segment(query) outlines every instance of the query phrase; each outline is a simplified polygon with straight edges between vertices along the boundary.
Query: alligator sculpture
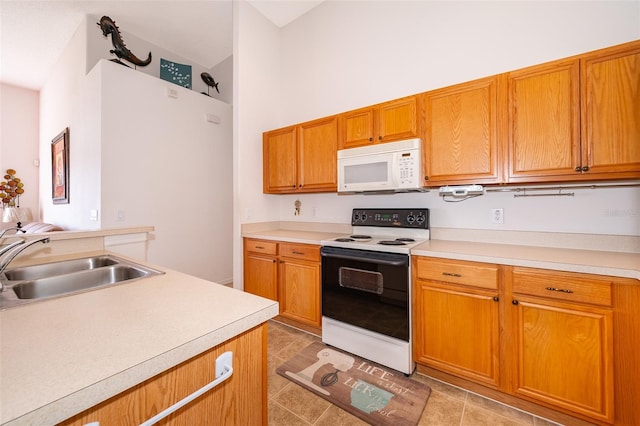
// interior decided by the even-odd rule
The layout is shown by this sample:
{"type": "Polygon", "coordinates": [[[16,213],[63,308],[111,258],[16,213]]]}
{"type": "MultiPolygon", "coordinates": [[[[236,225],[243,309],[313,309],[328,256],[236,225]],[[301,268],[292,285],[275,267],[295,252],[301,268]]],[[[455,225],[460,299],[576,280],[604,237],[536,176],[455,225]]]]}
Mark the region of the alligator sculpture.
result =
{"type": "Polygon", "coordinates": [[[111,38],[114,49],[109,52],[115,55],[119,58],[111,60],[126,66],[129,66],[120,60],[121,59],[127,60],[137,66],[147,66],[151,61],[153,59],[150,51],[146,60],[142,60],[136,57],[126,46],[118,28],[114,20],[107,16],[103,16],[97,24],[101,29],[104,36],[106,37],[111,33],[111,38]]]}

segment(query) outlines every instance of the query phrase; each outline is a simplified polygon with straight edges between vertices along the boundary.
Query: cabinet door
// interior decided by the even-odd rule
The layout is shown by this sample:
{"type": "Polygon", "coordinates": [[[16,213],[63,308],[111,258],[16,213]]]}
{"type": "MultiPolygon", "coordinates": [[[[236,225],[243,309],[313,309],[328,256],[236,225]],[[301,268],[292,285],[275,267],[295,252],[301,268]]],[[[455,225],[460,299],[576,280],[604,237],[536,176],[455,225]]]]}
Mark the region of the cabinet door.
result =
{"type": "Polygon", "coordinates": [[[307,324],[318,327],[321,325],[320,302],[320,264],[316,262],[282,259],[280,263],[280,314],[285,317],[307,324]]]}
{"type": "Polygon", "coordinates": [[[296,126],[289,127],[268,132],[263,133],[263,192],[268,193],[291,192],[295,191],[297,187],[297,159],[296,126]]]}
{"type": "Polygon", "coordinates": [[[244,291],[276,301],[278,300],[277,281],[277,261],[275,257],[265,257],[249,253],[245,255],[244,266],[244,291]]]}
{"type": "Polygon", "coordinates": [[[374,140],[375,126],[375,110],[372,106],[340,114],[340,142],[339,149],[344,149],[367,145],[371,144],[374,140]]]}
{"type": "Polygon", "coordinates": [[[337,151],[338,129],[337,116],[333,116],[301,124],[298,131],[298,190],[306,192],[337,191],[337,151]]]}
{"type": "Polygon", "coordinates": [[[417,96],[412,96],[388,102],[378,105],[378,116],[377,142],[388,142],[392,141],[419,137],[418,120],[418,113],[419,109],[417,96]]]}
{"type": "Polygon", "coordinates": [[[429,92],[424,95],[425,123],[424,158],[425,174],[428,178],[427,185],[435,185],[463,183],[496,183],[501,181],[499,158],[499,117],[506,109],[499,101],[499,95],[504,93],[504,75],[492,77],[429,92]]]}
{"type": "Polygon", "coordinates": [[[588,167],[587,175],[593,175],[598,173],[613,174],[618,177],[640,178],[640,45],[635,44],[635,48],[609,49],[584,59],[581,64],[582,80],[583,136],[583,165],[588,167]]]}
{"type": "Polygon", "coordinates": [[[436,285],[436,283],[424,280],[417,280],[415,296],[415,314],[414,356],[416,361],[440,370],[478,382],[485,385],[497,388],[499,383],[499,320],[497,293],[463,291],[460,287],[436,285]]]}
{"type": "Polygon", "coordinates": [[[517,314],[515,319],[517,360],[518,367],[515,388],[515,394],[593,418],[609,422],[613,422],[613,365],[612,310],[554,302],[545,302],[525,296],[515,296],[517,314]]]}
{"type": "Polygon", "coordinates": [[[508,182],[533,182],[557,180],[570,180],[579,178],[581,162],[580,133],[579,60],[555,62],[510,73],[508,78],[509,96],[509,137],[508,182]]]}

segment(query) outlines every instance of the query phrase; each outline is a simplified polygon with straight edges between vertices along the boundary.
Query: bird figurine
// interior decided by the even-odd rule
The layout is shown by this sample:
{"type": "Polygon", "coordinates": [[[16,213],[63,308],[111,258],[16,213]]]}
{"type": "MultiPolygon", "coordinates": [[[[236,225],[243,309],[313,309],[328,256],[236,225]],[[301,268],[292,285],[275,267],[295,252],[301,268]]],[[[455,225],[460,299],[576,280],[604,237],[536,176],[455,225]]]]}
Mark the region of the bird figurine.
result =
{"type": "Polygon", "coordinates": [[[200,74],[202,79],[208,87],[207,88],[207,93],[201,92],[203,94],[210,96],[209,91],[209,87],[214,87],[218,93],[219,94],[220,93],[218,87],[219,82],[215,82],[214,78],[208,73],[204,72],[200,74]]]}
{"type": "Polygon", "coordinates": [[[146,66],[151,62],[152,56],[150,51],[146,60],[142,60],[136,57],[126,46],[118,28],[114,20],[107,16],[103,16],[97,24],[100,28],[104,36],[107,37],[110,33],[114,49],[109,52],[115,54],[119,59],[112,59],[112,61],[127,66],[127,64],[123,63],[120,59],[124,59],[132,63],[137,66],[146,66]]]}

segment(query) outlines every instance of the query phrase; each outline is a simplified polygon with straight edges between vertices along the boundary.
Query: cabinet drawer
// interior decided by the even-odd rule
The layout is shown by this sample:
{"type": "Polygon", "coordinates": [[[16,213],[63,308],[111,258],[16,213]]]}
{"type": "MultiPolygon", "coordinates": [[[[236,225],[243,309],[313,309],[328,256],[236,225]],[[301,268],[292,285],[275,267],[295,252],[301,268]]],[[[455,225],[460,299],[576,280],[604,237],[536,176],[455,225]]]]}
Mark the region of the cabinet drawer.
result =
{"type": "Polygon", "coordinates": [[[523,294],[548,298],[607,306],[611,306],[612,292],[612,281],[581,274],[521,268],[513,268],[513,292],[523,294]]]}
{"type": "Polygon", "coordinates": [[[463,261],[437,259],[422,257],[415,257],[416,276],[420,279],[434,280],[490,289],[498,289],[498,267],[495,265],[463,261]]]}
{"type": "Polygon", "coordinates": [[[291,258],[308,260],[313,261],[320,261],[320,246],[305,244],[281,243],[280,246],[280,253],[281,257],[286,257],[291,258]]]}
{"type": "Polygon", "coordinates": [[[249,239],[245,239],[246,248],[247,252],[258,253],[272,255],[277,255],[277,249],[278,243],[276,242],[263,240],[249,239]]]}

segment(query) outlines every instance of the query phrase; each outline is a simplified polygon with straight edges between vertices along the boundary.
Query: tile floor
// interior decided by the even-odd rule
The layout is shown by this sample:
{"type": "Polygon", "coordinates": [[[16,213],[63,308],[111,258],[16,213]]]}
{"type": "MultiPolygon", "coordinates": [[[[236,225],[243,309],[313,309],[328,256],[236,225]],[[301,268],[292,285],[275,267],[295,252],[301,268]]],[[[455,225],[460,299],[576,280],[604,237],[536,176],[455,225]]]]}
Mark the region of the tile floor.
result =
{"type": "MultiPolygon", "coordinates": [[[[336,426],[346,425],[350,426],[367,425],[363,421],[279,375],[275,372],[276,368],[313,341],[320,341],[319,337],[304,332],[272,320],[268,324],[268,366],[269,426],[321,426],[325,425],[336,426]]],[[[542,419],[419,374],[414,374],[414,379],[425,383],[433,389],[420,421],[419,426],[478,426],[482,425],[501,426],[529,426],[554,425],[556,424],[542,419]]]]}

